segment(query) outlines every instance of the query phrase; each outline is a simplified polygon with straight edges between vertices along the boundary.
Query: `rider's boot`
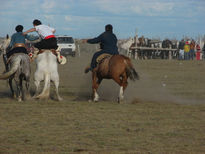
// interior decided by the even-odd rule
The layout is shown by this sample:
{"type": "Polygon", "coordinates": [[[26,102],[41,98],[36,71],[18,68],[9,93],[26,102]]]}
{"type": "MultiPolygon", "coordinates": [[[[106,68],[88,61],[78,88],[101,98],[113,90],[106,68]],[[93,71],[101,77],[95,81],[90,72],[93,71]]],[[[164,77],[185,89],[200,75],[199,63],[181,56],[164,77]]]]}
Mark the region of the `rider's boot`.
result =
{"type": "Polygon", "coordinates": [[[84,71],[84,73],[89,73],[87,72],[92,71],[92,68],[89,66],[87,66],[84,71]]]}

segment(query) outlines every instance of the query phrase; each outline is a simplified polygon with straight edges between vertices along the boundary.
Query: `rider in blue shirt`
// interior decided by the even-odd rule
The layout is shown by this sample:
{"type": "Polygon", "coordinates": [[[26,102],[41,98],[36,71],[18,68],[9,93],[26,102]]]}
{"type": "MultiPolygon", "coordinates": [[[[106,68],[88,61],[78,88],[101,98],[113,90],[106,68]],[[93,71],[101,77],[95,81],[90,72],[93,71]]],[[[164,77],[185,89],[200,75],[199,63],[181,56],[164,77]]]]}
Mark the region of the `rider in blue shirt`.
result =
{"type": "Polygon", "coordinates": [[[38,39],[39,38],[38,36],[24,35],[23,36],[22,30],[23,32],[23,27],[22,25],[18,25],[17,27],[16,25],[15,31],[16,29],[16,33],[13,34],[11,38],[10,45],[9,43],[8,49],[12,49],[11,50],[7,52],[7,58],[11,56],[12,54],[21,52],[22,53],[26,53],[27,55],[27,51],[25,47],[25,43],[26,43],[25,39],[30,40],[28,41],[33,41],[38,39]],[[15,46],[16,45],[18,46],[15,46]]]}
{"type": "Polygon", "coordinates": [[[36,36],[26,35],[23,35],[22,30],[23,32],[23,26],[21,25],[17,25],[15,29],[16,31],[17,32],[12,35],[10,43],[7,49],[7,53],[4,55],[3,56],[4,61],[6,66],[6,70],[8,70],[8,67],[6,63],[7,63],[7,60],[12,54],[17,53],[23,53],[28,54],[25,44],[26,42],[25,38],[26,39],[30,41],[33,41],[38,39],[40,37],[36,36]]]}
{"type": "Polygon", "coordinates": [[[97,52],[94,54],[92,59],[90,68],[86,68],[85,70],[85,74],[86,73],[93,70],[97,65],[96,58],[97,60],[97,57],[104,53],[107,53],[112,55],[119,54],[117,44],[117,38],[115,34],[113,33],[113,29],[112,25],[109,24],[105,26],[105,32],[104,32],[97,37],[92,39],[85,40],[83,41],[91,44],[100,43],[101,50],[97,52]]]}

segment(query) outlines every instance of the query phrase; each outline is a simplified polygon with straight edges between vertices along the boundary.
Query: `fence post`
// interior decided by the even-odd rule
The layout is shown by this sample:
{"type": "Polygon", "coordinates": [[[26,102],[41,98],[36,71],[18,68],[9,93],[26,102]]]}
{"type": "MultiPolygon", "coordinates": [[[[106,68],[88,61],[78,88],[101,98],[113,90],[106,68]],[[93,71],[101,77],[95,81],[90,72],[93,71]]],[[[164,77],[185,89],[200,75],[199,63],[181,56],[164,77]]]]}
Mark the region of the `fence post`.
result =
{"type": "Polygon", "coordinates": [[[81,55],[80,51],[80,47],[78,43],[78,53],[80,58],[80,53],[81,55]]]}

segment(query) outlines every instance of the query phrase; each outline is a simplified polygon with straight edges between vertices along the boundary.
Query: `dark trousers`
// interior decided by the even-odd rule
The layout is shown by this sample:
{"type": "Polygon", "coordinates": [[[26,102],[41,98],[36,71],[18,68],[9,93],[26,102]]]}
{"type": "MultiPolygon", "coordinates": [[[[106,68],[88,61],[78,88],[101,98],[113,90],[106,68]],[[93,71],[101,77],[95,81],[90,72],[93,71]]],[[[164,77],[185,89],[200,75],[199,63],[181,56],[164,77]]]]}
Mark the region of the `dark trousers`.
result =
{"type": "Polygon", "coordinates": [[[96,61],[97,57],[104,53],[103,51],[98,51],[100,52],[96,52],[93,56],[91,62],[91,67],[92,71],[97,65],[97,62],[96,61]]]}
{"type": "Polygon", "coordinates": [[[57,49],[58,48],[57,43],[57,39],[55,38],[50,38],[48,39],[44,39],[39,42],[34,44],[34,47],[38,48],[39,50],[42,49],[57,49]]]}
{"type": "Polygon", "coordinates": [[[25,49],[27,48],[21,47],[18,47],[14,48],[8,52],[6,54],[8,59],[12,54],[17,53],[23,53],[28,54],[27,50],[25,49]]]}

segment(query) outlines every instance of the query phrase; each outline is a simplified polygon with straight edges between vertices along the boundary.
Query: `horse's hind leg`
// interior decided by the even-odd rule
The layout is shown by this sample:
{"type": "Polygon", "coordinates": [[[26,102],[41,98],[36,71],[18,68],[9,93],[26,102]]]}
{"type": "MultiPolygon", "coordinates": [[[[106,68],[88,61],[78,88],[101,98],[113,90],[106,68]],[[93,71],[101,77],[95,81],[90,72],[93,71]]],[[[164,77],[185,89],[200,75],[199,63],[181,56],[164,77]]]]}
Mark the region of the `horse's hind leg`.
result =
{"type": "Polygon", "coordinates": [[[15,92],[14,92],[12,83],[12,79],[9,79],[9,86],[12,94],[12,98],[16,98],[15,92]]]}
{"type": "Polygon", "coordinates": [[[23,87],[22,84],[22,79],[14,81],[16,82],[17,92],[17,98],[20,103],[22,100],[23,87]]]}
{"type": "Polygon", "coordinates": [[[35,80],[34,83],[36,87],[34,96],[32,97],[35,98],[36,98],[36,97],[39,93],[40,80],[39,82],[39,80],[35,80]]]}
{"type": "Polygon", "coordinates": [[[59,81],[57,80],[54,81],[55,89],[58,101],[62,101],[63,99],[60,97],[58,88],[59,86],[59,81]]]}
{"type": "Polygon", "coordinates": [[[119,84],[120,88],[118,99],[118,103],[121,103],[123,101],[124,97],[124,92],[127,86],[128,85],[126,72],[123,73],[123,74],[118,77],[112,78],[119,84]]]}
{"type": "Polygon", "coordinates": [[[30,94],[29,90],[30,86],[29,81],[31,80],[27,79],[26,80],[25,86],[26,88],[26,99],[29,99],[31,97],[30,94]]]}

